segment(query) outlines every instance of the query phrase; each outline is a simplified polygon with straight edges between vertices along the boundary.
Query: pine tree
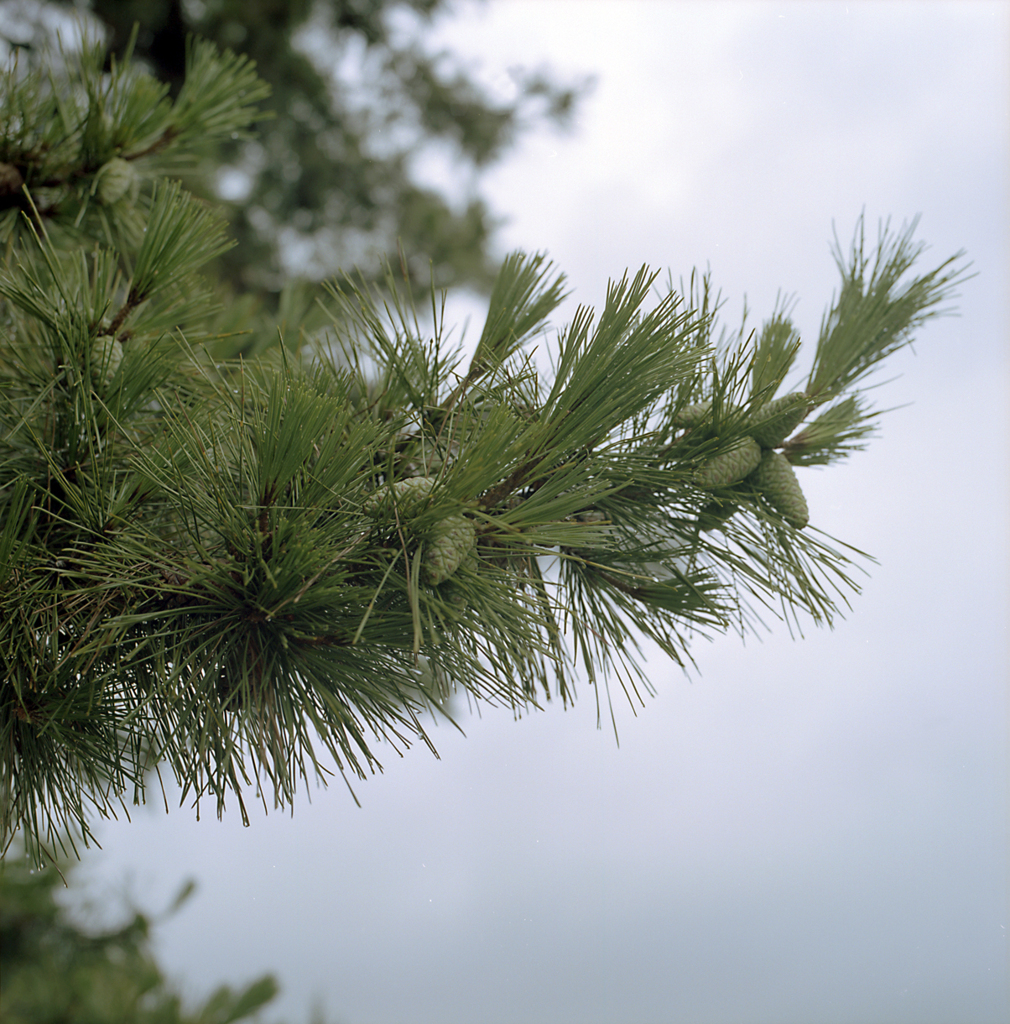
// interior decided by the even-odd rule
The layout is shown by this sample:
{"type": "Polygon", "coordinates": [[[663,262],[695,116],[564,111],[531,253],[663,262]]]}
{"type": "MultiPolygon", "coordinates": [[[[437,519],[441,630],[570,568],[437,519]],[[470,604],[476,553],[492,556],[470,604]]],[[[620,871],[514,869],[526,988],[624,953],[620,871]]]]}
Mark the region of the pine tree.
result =
{"type": "MultiPolygon", "coordinates": [[[[13,857],[0,864],[0,973],[5,1024],[224,1024],[249,1019],[275,996],[279,988],[272,976],[263,976],[237,992],[221,985],[192,1013],[184,1009],[181,999],[156,962],[152,949],[152,918],[136,910],[117,926],[99,931],[85,928],[56,900],[56,892],[67,881],[57,865],[37,872],[22,858],[13,857]]],[[[193,890],[191,883],[183,887],[169,911],[175,911],[193,890]]]]}
{"type": "Polygon", "coordinates": [[[518,95],[511,103],[488,97],[463,63],[425,45],[425,37],[449,6],[444,0],[211,0],[197,4],[173,0],[89,0],[89,6],[109,34],[109,51],[120,59],[130,48],[175,95],[184,79],[186,38],[191,33],[250,57],[271,89],[253,139],[220,138],[205,147],[208,168],[190,168],[185,178],[188,189],[212,197],[224,175],[241,185],[226,205],[230,234],[238,243],[219,260],[219,272],[239,295],[249,289],[272,308],[285,280],[293,275],[320,281],[375,249],[396,261],[398,240],[404,248],[415,294],[422,299],[432,278],[441,286],[489,289],[498,265],[489,252],[496,219],[472,183],[532,125],[565,126],[588,83],[557,84],[544,72],[512,69],[518,95]],[[418,160],[434,150],[451,156],[456,187],[449,196],[435,189],[416,172],[418,160]]]}
{"type": "Polygon", "coordinates": [[[965,272],[958,255],[915,277],[914,225],[882,230],[870,250],[860,223],[849,251],[835,244],[842,285],[824,317],[808,377],[787,387],[801,346],[787,306],[778,306],[758,331],[718,329],[719,297],[705,274],[664,289],[646,267],[612,281],[599,312],[583,306],[557,335],[550,375],[539,371],[528,349],[565,296],[564,278],[543,254],[512,253],[497,273],[482,334],[469,364],[449,341],[434,288],[429,321],[414,308],[404,276],[389,266],[381,288],[350,275],[328,282],[317,298],[325,330],[302,329],[293,315],[271,326],[217,300],[215,280],[199,276],[229,245],[222,216],[170,177],[204,140],[246,132],[266,91],[249,60],[192,40],[183,84],[175,96],[128,59],[110,61],[95,42],[50,68],[13,62],[0,85],[0,243],[0,323],[0,810],[5,848],[16,835],[38,863],[90,837],[91,822],[126,802],[143,800],[149,770],[170,772],[196,806],[255,799],[284,806],[331,762],[350,782],[378,769],[377,742],[399,749],[426,735],[422,715],[456,691],[519,710],[575,698],[574,673],[583,674],[603,715],[613,684],[637,702],[650,687],[637,656],[642,636],[686,667],[692,635],[761,629],[764,617],[829,624],[856,591],[860,553],[815,529],[794,468],[835,463],[865,446],[879,416],[866,397],[866,378],[948,300],[965,272]]]}

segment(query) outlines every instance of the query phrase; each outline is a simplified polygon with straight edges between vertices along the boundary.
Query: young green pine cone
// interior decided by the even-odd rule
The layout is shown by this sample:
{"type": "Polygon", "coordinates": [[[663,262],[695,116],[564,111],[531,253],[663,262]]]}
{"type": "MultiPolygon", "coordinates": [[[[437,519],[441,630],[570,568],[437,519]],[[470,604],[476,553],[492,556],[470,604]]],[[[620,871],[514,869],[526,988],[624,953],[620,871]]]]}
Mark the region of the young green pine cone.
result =
{"type": "Polygon", "coordinates": [[[376,511],[384,502],[394,500],[399,503],[412,503],[425,497],[430,493],[432,482],[429,478],[415,477],[397,481],[392,484],[392,495],[388,487],[380,487],[366,498],[363,505],[366,511],[376,511]]]}
{"type": "Polygon", "coordinates": [[[760,407],[751,417],[752,427],[751,434],[761,447],[767,449],[776,447],[786,439],[805,417],[809,406],[809,399],[805,393],[796,392],[771,401],[760,407]]]}
{"type": "Polygon", "coordinates": [[[708,399],[682,408],[675,416],[672,424],[677,427],[688,428],[696,427],[711,414],[712,400],[708,399]]]}
{"type": "Polygon", "coordinates": [[[601,510],[595,509],[586,509],[575,514],[575,518],[580,522],[589,523],[605,523],[609,521],[607,514],[601,510]]]}
{"type": "Polygon", "coordinates": [[[137,172],[131,163],[119,157],[115,157],[103,165],[96,174],[97,194],[100,202],[104,205],[113,205],[133,189],[138,179],[137,172]]]}
{"type": "Polygon", "coordinates": [[[808,506],[792,466],[781,453],[769,450],[763,453],[760,464],[749,479],[771,505],[781,513],[786,522],[798,529],[805,527],[809,520],[808,506]]]}
{"type": "Polygon", "coordinates": [[[428,581],[433,585],[438,585],[453,575],[474,547],[476,534],[473,522],[461,514],[448,517],[434,532],[431,544],[425,554],[425,565],[428,581]]]}
{"type": "Polygon", "coordinates": [[[92,376],[95,380],[101,378],[107,383],[111,380],[122,361],[123,355],[123,347],[121,342],[109,335],[101,335],[93,343],[91,360],[92,376]]]}
{"type": "Polygon", "coordinates": [[[694,480],[697,486],[709,490],[716,488],[729,486],[741,480],[757,467],[761,459],[761,450],[757,442],[752,437],[745,437],[723,453],[714,457],[695,471],[694,480]]]}
{"type": "MultiPolygon", "coordinates": [[[[477,537],[474,523],[463,515],[450,515],[433,529],[430,545],[424,556],[425,577],[433,585],[438,585],[453,575],[473,549],[477,537]]],[[[391,488],[381,487],[366,498],[363,504],[364,510],[373,512],[382,507],[383,502],[394,501],[408,508],[422,500],[430,493],[434,481],[423,477],[402,479],[393,483],[391,488]]]]}

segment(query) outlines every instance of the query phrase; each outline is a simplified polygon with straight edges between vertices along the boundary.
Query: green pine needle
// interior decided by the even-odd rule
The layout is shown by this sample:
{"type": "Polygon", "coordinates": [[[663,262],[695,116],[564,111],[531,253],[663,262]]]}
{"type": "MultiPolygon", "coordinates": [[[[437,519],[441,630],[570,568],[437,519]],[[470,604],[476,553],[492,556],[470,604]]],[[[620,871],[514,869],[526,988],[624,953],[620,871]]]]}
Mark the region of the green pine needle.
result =
{"type": "Polygon", "coordinates": [[[896,235],[890,231],[889,222],[880,225],[875,255],[866,253],[864,222],[860,217],[847,260],[836,237],[834,254],[842,279],[841,289],[831,309],[824,316],[806,392],[813,398],[824,401],[849,389],[892,353],[910,343],[916,330],[931,318],[949,313],[941,305],[953,297],[955,288],[967,279],[967,267],[956,266],[964,253],[959,252],[928,273],[906,280],[905,276],[925,249],[924,244],[912,241],[918,217],[896,235]]]}

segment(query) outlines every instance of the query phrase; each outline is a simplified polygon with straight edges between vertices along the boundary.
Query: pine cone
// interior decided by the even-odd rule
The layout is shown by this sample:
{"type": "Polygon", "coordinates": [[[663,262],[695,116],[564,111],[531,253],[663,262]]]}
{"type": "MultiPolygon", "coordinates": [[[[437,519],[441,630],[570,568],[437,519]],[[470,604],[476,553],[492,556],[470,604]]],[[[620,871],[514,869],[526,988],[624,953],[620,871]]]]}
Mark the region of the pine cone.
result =
{"type": "Polygon", "coordinates": [[[749,479],[771,505],[781,513],[786,522],[798,529],[805,527],[809,521],[808,506],[792,466],[781,453],[769,450],[764,452],[759,465],[749,479]]]}
{"type": "Polygon", "coordinates": [[[588,509],[576,513],[575,517],[579,522],[600,524],[609,522],[609,518],[606,513],[598,509],[588,509]]]}
{"type": "MultiPolygon", "coordinates": [[[[433,529],[430,545],[424,556],[426,580],[433,585],[438,585],[453,575],[473,549],[477,537],[474,523],[463,515],[451,515],[433,529]]],[[[367,497],[363,505],[365,511],[375,511],[382,507],[383,502],[394,500],[402,506],[410,507],[428,496],[433,484],[431,478],[415,477],[397,481],[392,484],[392,496],[388,488],[383,487],[367,497]]]]}
{"type": "Polygon", "coordinates": [[[702,465],[694,474],[694,481],[698,487],[708,490],[729,486],[743,479],[757,467],[761,460],[761,450],[757,442],[752,437],[745,437],[730,448],[702,465]]]}
{"type": "Polygon", "coordinates": [[[381,487],[367,497],[363,506],[368,511],[374,511],[381,507],[384,502],[394,500],[399,503],[411,504],[427,496],[430,492],[432,485],[432,481],[424,477],[414,477],[397,481],[392,484],[392,496],[388,488],[381,487]]]}
{"type": "Polygon", "coordinates": [[[775,448],[786,439],[805,417],[809,406],[809,399],[805,393],[796,392],[771,401],[760,407],[751,419],[752,426],[751,435],[761,447],[766,449],[775,448]]]}
{"type": "Polygon", "coordinates": [[[97,195],[100,202],[104,205],[113,205],[125,196],[135,185],[138,179],[137,172],[131,163],[119,157],[115,157],[103,165],[96,174],[97,195]]]}
{"type": "Polygon", "coordinates": [[[431,545],[425,554],[425,564],[428,581],[433,585],[440,584],[451,576],[458,568],[474,547],[476,536],[474,523],[463,515],[452,515],[440,524],[433,536],[431,545]]]}
{"type": "Polygon", "coordinates": [[[697,426],[710,416],[713,401],[709,399],[682,408],[673,418],[673,425],[677,427],[692,428],[697,426]]]}

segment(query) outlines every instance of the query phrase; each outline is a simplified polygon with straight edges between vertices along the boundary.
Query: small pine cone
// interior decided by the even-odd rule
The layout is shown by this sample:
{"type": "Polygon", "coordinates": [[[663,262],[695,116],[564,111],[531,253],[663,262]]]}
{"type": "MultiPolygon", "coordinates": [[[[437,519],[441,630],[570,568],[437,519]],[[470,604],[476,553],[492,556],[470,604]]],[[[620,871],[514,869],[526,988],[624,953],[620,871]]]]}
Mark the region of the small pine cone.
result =
{"type": "Polygon", "coordinates": [[[745,437],[730,448],[702,465],[694,474],[694,481],[698,487],[708,490],[729,486],[741,480],[753,471],[761,461],[761,450],[757,442],[752,437],[745,437]]]}
{"type": "Polygon", "coordinates": [[[442,583],[454,573],[473,549],[476,538],[475,528],[472,521],[461,515],[452,515],[440,524],[425,555],[425,564],[428,580],[433,586],[442,583]]]}
{"type": "Polygon", "coordinates": [[[374,511],[378,509],[386,502],[395,501],[399,503],[413,503],[427,496],[430,492],[432,484],[430,479],[422,477],[414,477],[397,481],[392,484],[392,495],[387,487],[381,487],[367,497],[364,503],[364,508],[368,511],[374,511]]]}
{"type": "Polygon", "coordinates": [[[576,518],[579,522],[588,523],[605,523],[609,522],[609,518],[606,513],[601,510],[595,509],[588,509],[576,513],[576,518]]]}
{"type": "Polygon", "coordinates": [[[709,399],[682,408],[674,417],[673,422],[674,427],[692,428],[697,426],[710,416],[713,401],[709,399]]]}
{"type": "Polygon", "coordinates": [[[424,477],[413,477],[398,481],[393,484],[393,489],[398,500],[417,501],[427,496],[431,490],[434,481],[424,477]]]}
{"type": "Polygon", "coordinates": [[[787,523],[799,529],[805,527],[809,521],[808,506],[792,466],[781,453],[769,450],[763,453],[760,464],[749,479],[772,506],[780,512],[787,523]]]}
{"type": "Polygon", "coordinates": [[[766,449],[775,448],[785,440],[806,416],[810,404],[806,393],[796,392],[771,401],[761,406],[751,418],[752,426],[751,434],[761,447],[766,449]]]}
{"type": "Polygon", "coordinates": [[[109,335],[101,335],[95,341],[92,348],[91,364],[93,379],[101,379],[108,383],[113,377],[122,361],[123,355],[123,347],[121,342],[109,335]]]}
{"type": "Polygon", "coordinates": [[[134,188],[138,179],[137,172],[131,163],[119,157],[115,157],[103,165],[96,174],[97,195],[102,205],[113,205],[121,199],[134,188]]]}

